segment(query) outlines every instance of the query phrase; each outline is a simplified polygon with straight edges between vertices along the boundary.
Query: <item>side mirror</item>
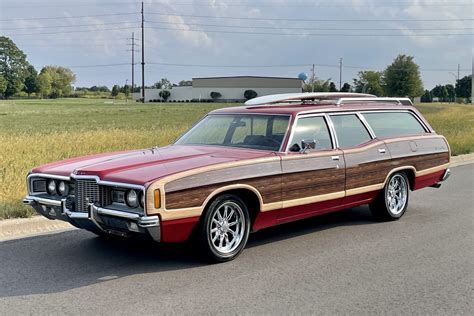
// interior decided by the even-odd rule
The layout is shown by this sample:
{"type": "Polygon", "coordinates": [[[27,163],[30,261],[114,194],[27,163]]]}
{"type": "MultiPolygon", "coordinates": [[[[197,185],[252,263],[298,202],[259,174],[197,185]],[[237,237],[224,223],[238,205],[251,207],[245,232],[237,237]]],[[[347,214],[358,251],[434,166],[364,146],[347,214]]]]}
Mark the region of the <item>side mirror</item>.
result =
{"type": "Polygon", "coordinates": [[[301,143],[301,153],[306,153],[307,150],[312,149],[316,149],[316,140],[312,139],[314,140],[302,140],[301,143]]]}

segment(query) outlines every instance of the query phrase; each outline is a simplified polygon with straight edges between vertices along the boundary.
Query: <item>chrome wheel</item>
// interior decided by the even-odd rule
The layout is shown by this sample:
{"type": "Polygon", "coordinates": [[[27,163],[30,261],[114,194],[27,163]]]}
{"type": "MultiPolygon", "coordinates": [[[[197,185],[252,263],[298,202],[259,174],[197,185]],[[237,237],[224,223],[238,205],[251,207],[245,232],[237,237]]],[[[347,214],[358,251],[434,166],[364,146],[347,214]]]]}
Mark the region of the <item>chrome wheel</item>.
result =
{"type": "Polygon", "coordinates": [[[385,200],[386,206],[390,213],[394,215],[398,215],[404,211],[407,202],[408,196],[408,185],[406,179],[401,174],[396,174],[389,181],[385,196],[385,200]]]}
{"type": "Polygon", "coordinates": [[[222,254],[228,254],[234,251],[241,243],[246,231],[244,214],[241,207],[236,203],[232,201],[226,201],[217,208],[212,215],[209,230],[208,229],[210,243],[215,250],[222,254]]]}

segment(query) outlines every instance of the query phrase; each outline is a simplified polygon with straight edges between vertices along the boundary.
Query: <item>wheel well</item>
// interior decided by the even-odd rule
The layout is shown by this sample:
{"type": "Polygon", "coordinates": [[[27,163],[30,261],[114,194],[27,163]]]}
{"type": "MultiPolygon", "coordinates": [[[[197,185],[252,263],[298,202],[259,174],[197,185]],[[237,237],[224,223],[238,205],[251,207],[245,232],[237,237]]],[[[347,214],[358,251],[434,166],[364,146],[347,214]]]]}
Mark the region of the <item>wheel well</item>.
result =
{"type": "Polygon", "coordinates": [[[403,169],[405,170],[401,170],[401,172],[405,173],[406,177],[407,176],[409,183],[410,189],[413,190],[414,186],[415,177],[415,173],[414,170],[410,169],[403,169]]]}
{"type": "Polygon", "coordinates": [[[224,194],[232,194],[240,198],[244,202],[247,207],[252,226],[260,209],[260,202],[259,198],[256,193],[248,189],[229,189],[229,190],[221,192],[208,201],[206,207],[212,203],[216,198],[224,194]]]}

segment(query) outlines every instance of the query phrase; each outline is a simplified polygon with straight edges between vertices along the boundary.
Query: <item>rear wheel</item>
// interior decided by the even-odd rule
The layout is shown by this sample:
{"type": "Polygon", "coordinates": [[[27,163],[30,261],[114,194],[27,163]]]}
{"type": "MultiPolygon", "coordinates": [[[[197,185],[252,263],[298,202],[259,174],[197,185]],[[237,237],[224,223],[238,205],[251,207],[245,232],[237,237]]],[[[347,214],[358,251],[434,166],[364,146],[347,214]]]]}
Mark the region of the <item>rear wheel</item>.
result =
{"type": "Polygon", "coordinates": [[[198,233],[198,238],[201,249],[206,258],[216,262],[223,262],[232,260],[238,256],[244,248],[248,239],[250,228],[250,223],[248,210],[245,204],[239,197],[229,194],[225,194],[216,198],[209,206],[200,225],[198,233]]]}
{"type": "Polygon", "coordinates": [[[409,183],[406,174],[402,172],[399,172],[392,175],[387,182],[383,190],[373,202],[369,206],[372,213],[376,218],[383,220],[398,220],[405,212],[408,206],[409,190],[409,183]]]}

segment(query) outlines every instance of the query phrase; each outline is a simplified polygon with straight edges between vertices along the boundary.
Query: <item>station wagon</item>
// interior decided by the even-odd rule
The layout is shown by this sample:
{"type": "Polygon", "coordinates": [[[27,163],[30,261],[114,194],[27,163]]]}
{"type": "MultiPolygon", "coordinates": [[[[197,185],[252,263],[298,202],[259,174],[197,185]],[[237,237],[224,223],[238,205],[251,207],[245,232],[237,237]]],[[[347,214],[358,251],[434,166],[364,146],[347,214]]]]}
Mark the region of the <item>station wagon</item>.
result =
{"type": "Polygon", "coordinates": [[[378,98],[372,95],[349,93],[303,93],[266,96],[249,100],[244,106],[223,108],[210,112],[170,146],[86,156],[52,163],[32,169],[27,178],[28,196],[23,200],[46,218],[63,220],[101,236],[119,235],[125,237],[136,235],[167,243],[191,240],[197,243],[202,254],[214,261],[221,262],[234,259],[245,247],[250,233],[272,226],[366,204],[377,219],[389,221],[400,219],[407,210],[409,192],[427,187],[438,187],[449,175],[450,149],[446,139],[435,131],[411,103],[399,98],[378,98]]]}

